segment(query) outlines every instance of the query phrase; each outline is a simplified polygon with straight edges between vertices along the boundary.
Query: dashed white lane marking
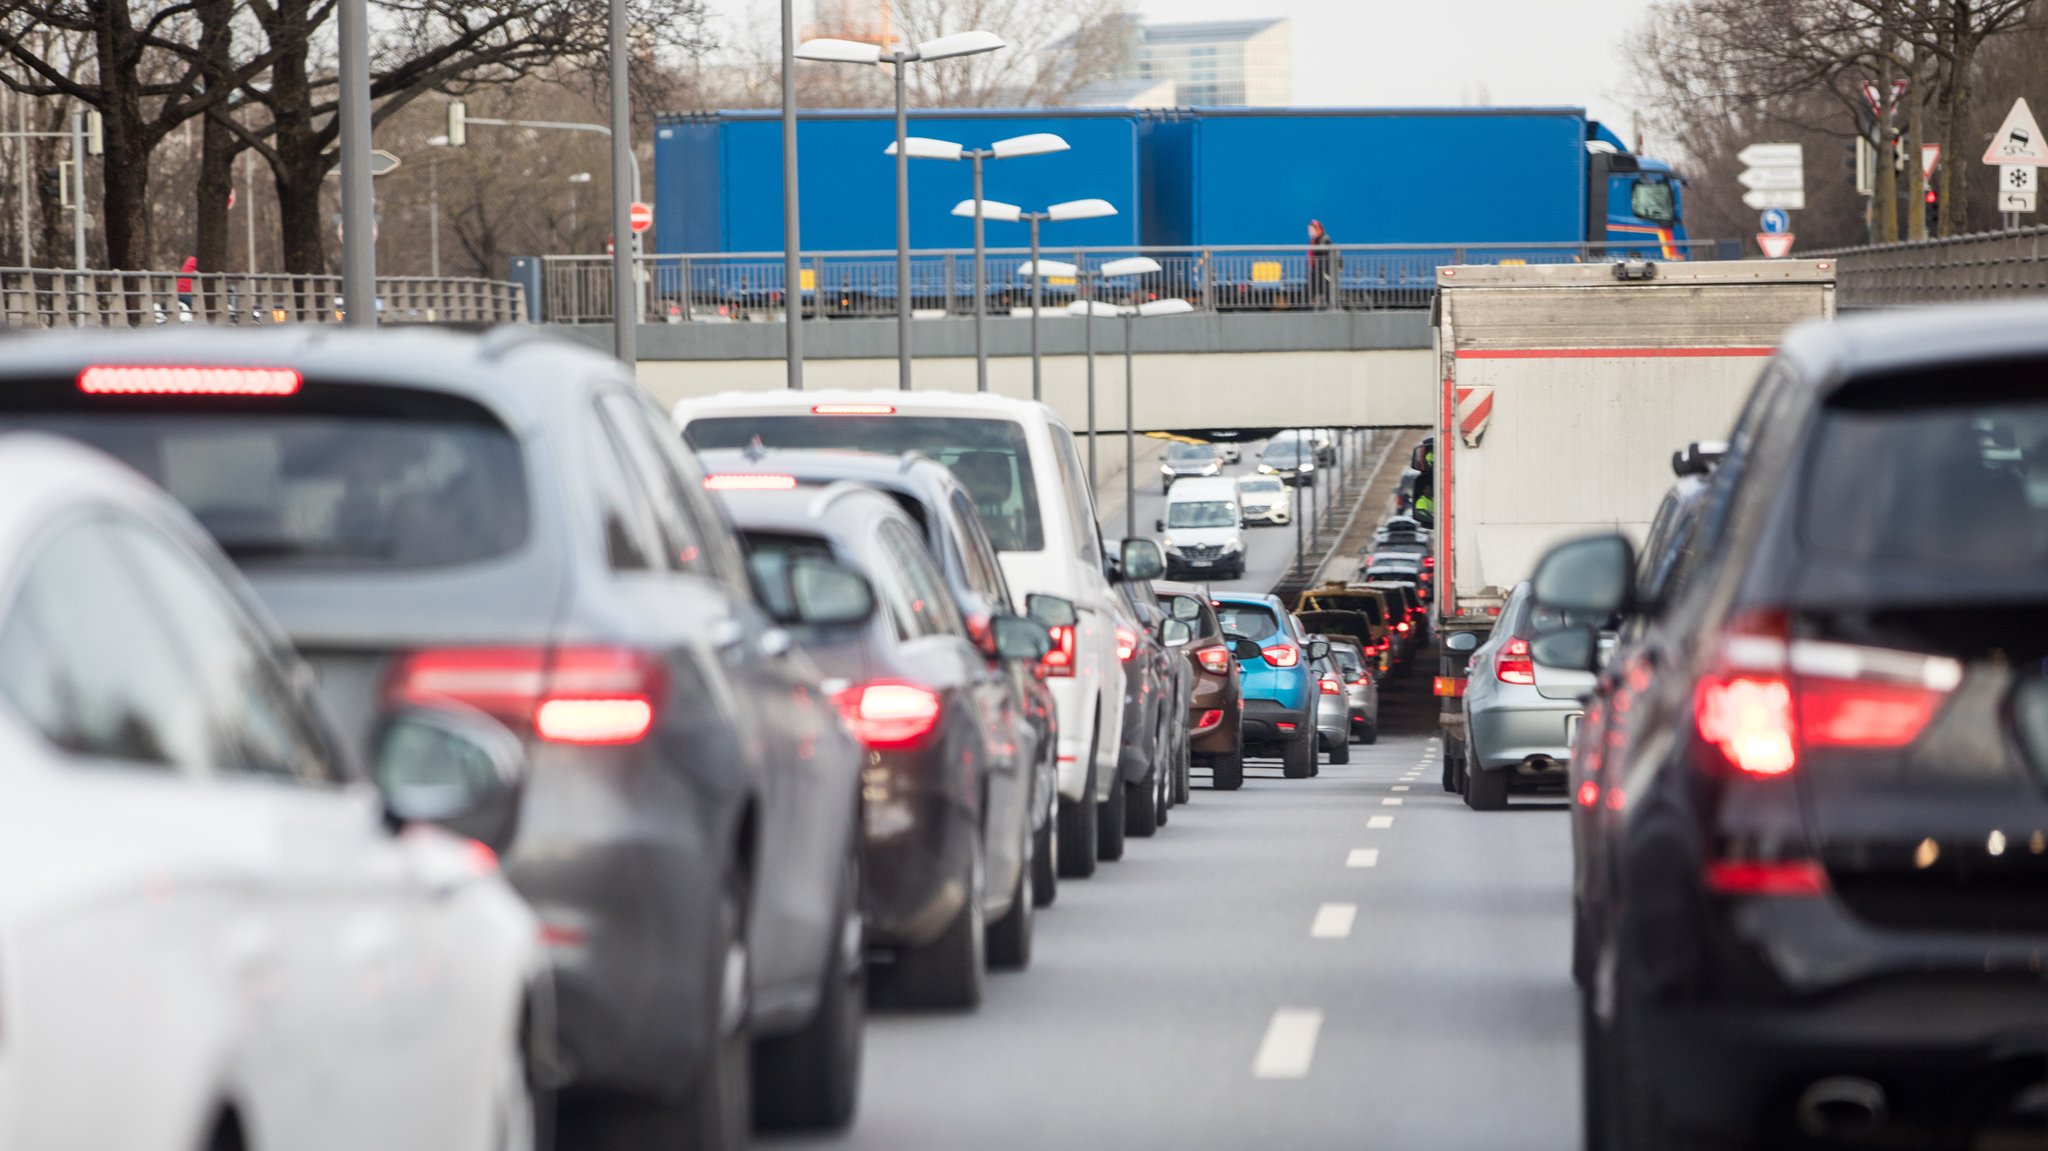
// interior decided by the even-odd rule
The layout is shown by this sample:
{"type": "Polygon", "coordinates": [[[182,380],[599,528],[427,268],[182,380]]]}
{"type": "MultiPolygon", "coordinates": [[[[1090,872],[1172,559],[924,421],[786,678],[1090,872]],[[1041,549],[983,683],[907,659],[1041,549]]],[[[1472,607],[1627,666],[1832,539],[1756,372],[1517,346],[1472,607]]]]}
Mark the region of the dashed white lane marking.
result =
{"type": "Polygon", "coordinates": [[[1383,829],[1390,828],[1393,823],[1393,817],[1389,815],[1379,815],[1368,818],[1368,829],[1383,829]]]}
{"type": "Polygon", "coordinates": [[[1352,931],[1357,914],[1357,905],[1350,903],[1325,903],[1320,905],[1311,927],[1312,939],[1339,939],[1348,938],[1352,931]]]}
{"type": "Polygon", "coordinates": [[[1389,797],[1382,800],[1383,806],[1399,806],[1403,804],[1403,799],[1399,797],[1389,797]]]}
{"type": "Polygon", "coordinates": [[[1368,848],[1354,848],[1348,853],[1346,866],[1350,868],[1368,868],[1377,866],[1379,855],[1378,849],[1368,848]]]}
{"type": "Polygon", "coordinates": [[[1310,1070],[1323,1017],[1321,1010],[1296,1008],[1281,1008],[1275,1012],[1264,1034],[1253,1063],[1252,1072],[1257,1079],[1303,1079],[1310,1070]]]}
{"type": "Polygon", "coordinates": [[[1398,792],[1410,791],[1410,785],[1404,784],[1397,784],[1392,786],[1391,790],[1398,792]]]}

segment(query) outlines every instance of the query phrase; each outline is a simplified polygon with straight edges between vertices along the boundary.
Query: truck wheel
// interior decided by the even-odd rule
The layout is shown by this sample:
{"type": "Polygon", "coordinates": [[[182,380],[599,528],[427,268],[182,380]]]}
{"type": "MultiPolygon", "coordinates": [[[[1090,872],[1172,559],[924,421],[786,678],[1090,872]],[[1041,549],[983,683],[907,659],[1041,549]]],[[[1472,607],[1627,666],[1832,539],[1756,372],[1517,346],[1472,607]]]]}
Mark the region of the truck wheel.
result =
{"type": "Polygon", "coordinates": [[[1105,861],[1119,861],[1124,855],[1128,788],[1119,778],[1111,784],[1109,803],[1098,806],[1096,846],[1098,859],[1105,861]]]}
{"type": "Polygon", "coordinates": [[[1508,781],[1509,769],[1479,770],[1468,764],[1465,775],[1465,801],[1468,807],[1476,811],[1493,811],[1505,809],[1507,805],[1508,781]]]}
{"type": "Polygon", "coordinates": [[[1283,777],[1291,779],[1309,779],[1314,773],[1317,757],[1317,733],[1312,726],[1302,725],[1282,749],[1283,777]]]}
{"type": "Polygon", "coordinates": [[[1344,765],[1350,762],[1349,742],[1348,737],[1333,741],[1329,756],[1329,762],[1333,765],[1344,765]]]}

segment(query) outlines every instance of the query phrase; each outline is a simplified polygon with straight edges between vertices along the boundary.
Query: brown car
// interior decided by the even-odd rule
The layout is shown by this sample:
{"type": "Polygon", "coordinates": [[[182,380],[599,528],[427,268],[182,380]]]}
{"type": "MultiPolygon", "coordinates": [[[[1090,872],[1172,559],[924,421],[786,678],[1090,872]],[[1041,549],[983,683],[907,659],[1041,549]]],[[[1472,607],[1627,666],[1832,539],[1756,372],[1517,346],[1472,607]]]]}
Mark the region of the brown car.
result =
{"type": "Polygon", "coordinates": [[[1159,580],[1151,584],[1161,606],[1171,618],[1185,622],[1193,632],[1193,639],[1182,649],[1195,674],[1188,714],[1192,760],[1211,768],[1213,788],[1233,791],[1243,784],[1242,707],[1238,660],[1259,657],[1257,643],[1249,638],[1226,636],[1206,591],[1197,585],[1159,580]]]}

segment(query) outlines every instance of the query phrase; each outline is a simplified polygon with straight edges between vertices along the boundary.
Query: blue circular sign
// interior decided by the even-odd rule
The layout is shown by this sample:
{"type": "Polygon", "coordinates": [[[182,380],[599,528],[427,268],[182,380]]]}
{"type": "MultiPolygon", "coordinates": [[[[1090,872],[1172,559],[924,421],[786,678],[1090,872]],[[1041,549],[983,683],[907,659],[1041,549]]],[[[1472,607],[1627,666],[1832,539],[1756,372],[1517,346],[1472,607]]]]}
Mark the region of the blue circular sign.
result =
{"type": "Polygon", "coordinates": [[[1781,234],[1787,232],[1790,226],[1789,216],[1783,209],[1773,208],[1765,210],[1761,213],[1760,224],[1762,231],[1769,234],[1781,234]]]}

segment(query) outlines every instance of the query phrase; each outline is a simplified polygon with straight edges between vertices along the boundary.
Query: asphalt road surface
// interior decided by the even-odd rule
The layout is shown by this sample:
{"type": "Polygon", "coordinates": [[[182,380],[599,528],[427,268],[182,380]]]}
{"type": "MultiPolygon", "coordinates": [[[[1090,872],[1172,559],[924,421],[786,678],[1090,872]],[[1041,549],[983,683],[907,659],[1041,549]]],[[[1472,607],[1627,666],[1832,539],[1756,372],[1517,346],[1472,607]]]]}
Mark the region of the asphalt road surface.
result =
{"type": "Polygon", "coordinates": [[[1062,883],[1056,905],[1041,915],[1032,969],[993,976],[986,1005],[975,1015],[877,1013],[870,1018],[862,1112],[851,1130],[835,1139],[778,1141],[783,1148],[944,1149],[1354,1149],[1540,1151],[1578,1147],[1577,1022],[1569,971],[1569,839],[1561,804],[1517,799],[1506,813],[1474,813],[1440,788],[1430,700],[1419,664],[1389,689],[1382,740],[1308,781],[1282,780],[1275,764],[1255,764],[1241,792],[1197,791],[1153,840],[1133,840],[1124,862],[1103,865],[1095,879],[1062,883]]]}

